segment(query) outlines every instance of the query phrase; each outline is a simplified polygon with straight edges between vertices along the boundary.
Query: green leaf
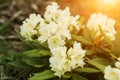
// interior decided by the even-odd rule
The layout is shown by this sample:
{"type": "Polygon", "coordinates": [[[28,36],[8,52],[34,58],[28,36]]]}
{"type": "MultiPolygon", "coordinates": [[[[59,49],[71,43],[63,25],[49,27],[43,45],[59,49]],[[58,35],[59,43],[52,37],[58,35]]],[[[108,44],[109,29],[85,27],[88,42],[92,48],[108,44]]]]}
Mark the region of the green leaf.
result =
{"type": "Polygon", "coordinates": [[[50,70],[45,70],[45,71],[33,74],[35,75],[28,79],[31,80],[44,80],[49,79],[55,77],[54,73],[50,70]]]}
{"type": "Polygon", "coordinates": [[[10,63],[7,63],[11,65],[17,69],[30,69],[30,67],[23,62],[21,61],[16,61],[12,62],[8,62],[10,63]]]}
{"type": "Polygon", "coordinates": [[[91,73],[96,73],[101,72],[101,71],[94,68],[85,67],[83,68],[79,68],[74,70],[75,72],[79,72],[82,73],[80,72],[91,73]]]}
{"type": "Polygon", "coordinates": [[[107,52],[112,52],[112,50],[107,48],[108,47],[102,47],[104,46],[100,45],[100,48],[107,52]]]}
{"type": "Polygon", "coordinates": [[[68,72],[64,74],[63,77],[64,78],[70,78],[71,77],[71,73],[68,72]]]}
{"type": "Polygon", "coordinates": [[[34,49],[29,51],[23,52],[23,55],[25,55],[29,57],[40,57],[49,56],[51,54],[49,50],[42,50],[38,49],[34,49]]]}
{"type": "MultiPolygon", "coordinates": [[[[115,40],[112,42],[114,42],[115,50],[114,55],[119,56],[120,56],[120,27],[117,27],[116,31],[117,31],[116,35],[115,36],[115,40]]],[[[120,25],[120,22],[119,23],[120,25]]],[[[118,25],[117,24],[117,26],[118,26],[118,25]]]]}
{"type": "Polygon", "coordinates": [[[43,43],[37,40],[33,40],[32,42],[37,43],[44,47],[44,48],[48,49],[48,45],[47,42],[45,42],[43,43]]]}
{"type": "Polygon", "coordinates": [[[80,76],[77,74],[73,74],[72,76],[72,80],[89,80],[84,77],[80,76]]]}
{"type": "Polygon", "coordinates": [[[40,62],[35,60],[29,59],[23,59],[24,62],[29,65],[34,67],[39,68],[43,67],[45,65],[40,64],[40,62]]]}
{"type": "Polygon", "coordinates": [[[85,44],[88,45],[92,45],[92,43],[84,38],[83,36],[80,36],[72,34],[72,38],[77,41],[81,41],[80,42],[85,44]]]}
{"type": "Polygon", "coordinates": [[[88,41],[93,42],[93,41],[92,37],[91,32],[93,33],[93,31],[90,31],[86,25],[83,29],[83,37],[88,40],[88,41]]]}
{"type": "Polygon", "coordinates": [[[101,32],[101,33],[104,37],[107,42],[111,47],[111,50],[115,51],[115,48],[113,43],[108,37],[99,25],[99,28],[101,32]]]}
{"type": "Polygon", "coordinates": [[[109,53],[112,58],[117,59],[117,56],[115,54],[111,53],[109,53]]]}
{"type": "Polygon", "coordinates": [[[88,59],[88,63],[94,66],[103,72],[104,72],[105,66],[105,65],[99,63],[99,62],[92,60],[88,59]]]}
{"type": "Polygon", "coordinates": [[[91,49],[92,50],[86,50],[86,55],[89,55],[87,56],[94,54],[95,51],[91,49]]]}
{"type": "Polygon", "coordinates": [[[108,65],[112,65],[113,63],[113,62],[107,59],[103,58],[94,58],[96,59],[92,59],[92,61],[99,63],[106,66],[108,65]]]}

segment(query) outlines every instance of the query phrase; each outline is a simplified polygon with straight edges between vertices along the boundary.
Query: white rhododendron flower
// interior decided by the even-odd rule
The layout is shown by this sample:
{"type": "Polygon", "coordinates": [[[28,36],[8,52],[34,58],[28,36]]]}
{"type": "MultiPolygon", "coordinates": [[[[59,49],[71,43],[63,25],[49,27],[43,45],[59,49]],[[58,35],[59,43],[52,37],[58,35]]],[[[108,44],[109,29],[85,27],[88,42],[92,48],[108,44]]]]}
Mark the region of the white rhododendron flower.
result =
{"type": "Polygon", "coordinates": [[[67,37],[68,40],[72,38],[71,37],[70,30],[67,28],[61,25],[60,25],[58,29],[57,28],[57,32],[56,35],[60,35],[63,39],[66,39],[67,37]]]}
{"type": "Polygon", "coordinates": [[[70,60],[70,64],[72,68],[73,69],[74,69],[78,67],[83,67],[83,65],[85,65],[83,57],[84,59],[86,50],[84,50],[81,48],[81,44],[76,42],[75,41],[73,48],[70,48],[67,53],[69,60],[70,58],[69,62],[70,60]]]}
{"type": "Polygon", "coordinates": [[[79,19],[80,18],[78,14],[77,16],[73,17],[72,15],[70,19],[71,22],[70,22],[78,31],[81,26],[77,23],[78,18],[79,19]]]}
{"type": "Polygon", "coordinates": [[[42,42],[44,42],[48,40],[48,39],[56,34],[56,31],[58,27],[56,23],[55,22],[51,22],[49,25],[46,23],[41,24],[40,27],[39,31],[40,35],[38,39],[39,40],[42,42]]]}
{"type": "Polygon", "coordinates": [[[67,7],[63,10],[59,9],[59,5],[58,7],[57,3],[53,2],[52,4],[51,2],[51,6],[50,4],[46,9],[46,11],[44,15],[45,19],[49,22],[53,21],[57,23],[58,24],[62,25],[63,27],[67,27],[68,29],[69,26],[73,26],[77,29],[79,30],[79,26],[77,22],[78,18],[79,20],[79,15],[75,16],[76,17],[71,16],[71,14],[69,8],[67,7]]]}
{"type": "Polygon", "coordinates": [[[54,36],[48,39],[48,44],[50,45],[48,45],[50,49],[56,47],[60,46],[64,46],[65,45],[65,41],[58,35],[57,35],[55,36],[54,36]]]}
{"type": "Polygon", "coordinates": [[[57,3],[53,2],[52,4],[47,7],[45,12],[44,17],[45,22],[40,24],[40,28],[39,31],[40,35],[38,39],[39,40],[42,42],[43,42],[47,41],[49,48],[60,46],[64,46],[66,38],[67,39],[71,39],[71,35],[70,33],[69,26],[72,26],[77,28],[75,29],[79,29],[79,27],[77,23],[77,21],[79,18],[79,16],[74,16],[76,17],[70,16],[70,12],[68,7],[67,7],[63,10],[59,9],[59,5],[58,7],[57,3]],[[57,40],[59,41],[56,41],[57,40]]]}
{"type": "Polygon", "coordinates": [[[111,66],[108,66],[105,68],[104,75],[105,73],[104,78],[107,80],[120,80],[120,69],[116,68],[112,68],[111,66]]]}
{"type": "Polygon", "coordinates": [[[27,21],[31,26],[32,24],[32,28],[33,27],[37,26],[37,24],[44,21],[42,17],[40,16],[42,15],[37,14],[37,15],[33,13],[34,14],[30,14],[29,19],[26,19],[26,23],[27,21]]]}
{"type": "Polygon", "coordinates": [[[51,49],[52,57],[49,59],[50,63],[50,67],[52,67],[51,71],[52,70],[55,71],[55,75],[59,76],[60,78],[61,76],[62,75],[66,72],[71,71],[71,70],[76,68],[79,67],[83,67],[85,65],[84,60],[85,55],[86,51],[82,49],[80,43],[75,42],[73,48],[68,49],[68,52],[66,47],[59,47],[53,48],[51,49]]]}
{"type": "Polygon", "coordinates": [[[67,57],[66,53],[67,49],[66,47],[59,47],[51,49],[52,57],[49,59],[50,63],[50,67],[52,67],[51,71],[52,70],[55,71],[55,75],[61,77],[61,75],[63,75],[66,71],[70,71],[70,68],[69,63],[67,66],[67,57]]]}
{"type": "Polygon", "coordinates": [[[71,35],[70,32],[69,27],[74,27],[79,30],[80,25],[79,27],[77,20],[79,19],[79,16],[78,15],[74,17],[75,16],[71,16],[70,12],[68,7],[67,7],[63,10],[59,9],[59,7],[57,3],[53,2],[51,4],[47,6],[45,13],[43,17],[43,19],[40,15],[32,14],[30,15],[29,19],[26,19],[21,27],[21,35],[26,39],[30,40],[34,40],[34,37],[33,39],[31,38],[35,36],[35,40],[36,39],[41,42],[44,43],[42,42],[47,42],[49,47],[50,48],[59,46],[63,46],[65,44],[65,40],[67,39],[71,39],[71,35]],[[58,40],[57,42],[55,41],[58,40]]]}
{"type": "Polygon", "coordinates": [[[120,69],[120,58],[118,58],[118,60],[115,64],[116,67],[120,69]]]}
{"type": "Polygon", "coordinates": [[[101,26],[101,28],[109,38],[109,39],[113,41],[114,39],[115,41],[115,36],[113,36],[117,33],[116,32],[114,28],[115,20],[111,19],[104,15],[100,13],[96,14],[92,14],[89,20],[88,19],[87,25],[88,29],[92,30],[92,31],[96,32],[95,38],[96,37],[102,36],[101,35],[99,26],[100,28],[101,26]]]}
{"type": "Polygon", "coordinates": [[[44,21],[43,20],[40,15],[32,14],[31,13],[28,19],[25,20],[27,21],[24,21],[22,26],[20,26],[21,32],[20,32],[23,37],[28,40],[32,40],[32,36],[36,34],[38,34],[36,28],[40,22],[44,21]]]}
{"type": "Polygon", "coordinates": [[[61,11],[58,10],[59,8],[58,4],[54,2],[52,2],[50,6],[49,4],[46,8],[45,15],[44,13],[44,17],[48,22],[52,22],[51,21],[56,19],[57,17],[58,15],[59,17],[59,12],[61,11]]]}

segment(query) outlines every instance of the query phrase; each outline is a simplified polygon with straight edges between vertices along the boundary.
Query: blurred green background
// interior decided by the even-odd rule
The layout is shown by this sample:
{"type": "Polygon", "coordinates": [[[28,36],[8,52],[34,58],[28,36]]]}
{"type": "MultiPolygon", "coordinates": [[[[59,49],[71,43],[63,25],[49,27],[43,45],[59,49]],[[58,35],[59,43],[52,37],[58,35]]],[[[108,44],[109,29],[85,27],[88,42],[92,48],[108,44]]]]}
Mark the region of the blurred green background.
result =
{"type": "Polygon", "coordinates": [[[19,28],[23,21],[28,17],[30,13],[38,13],[42,15],[43,15],[45,8],[51,1],[52,0],[0,0],[0,80],[27,80],[27,79],[30,75],[30,73],[32,73],[38,69],[36,68],[34,68],[24,63],[21,59],[21,52],[35,48],[36,45],[33,44],[29,45],[31,43],[23,42],[20,39],[19,28]]]}

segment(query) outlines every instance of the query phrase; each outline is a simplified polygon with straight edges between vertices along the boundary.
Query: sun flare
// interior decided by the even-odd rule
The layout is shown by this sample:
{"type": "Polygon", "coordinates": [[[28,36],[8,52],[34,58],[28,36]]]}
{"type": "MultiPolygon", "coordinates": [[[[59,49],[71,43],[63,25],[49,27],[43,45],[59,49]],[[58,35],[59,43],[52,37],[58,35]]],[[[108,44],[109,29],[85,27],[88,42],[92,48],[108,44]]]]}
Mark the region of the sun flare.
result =
{"type": "Polygon", "coordinates": [[[96,1],[102,5],[107,6],[117,7],[120,1],[118,0],[99,0],[98,2],[98,0],[96,1]]]}
{"type": "Polygon", "coordinates": [[[69,6],[73,15],[74,15],[78,14],[87,18],[91,15],[89,14],[96,13],[100,12],[105,14],[109,17],[119,20],[120,20],[120,14],[119,16],[120,12],[119,6],[120,4],[120,0],[56,0],[59,4],[60,2],[61,7],[64,8],[65,6],[69,6]],[[114,16],[113,14],[114,12],[114,16]]]}
{"type": "Polygon", "coordinates": [[[100,0],[102,1],[106,4],[116,4],[117,2],[117,0],[100,0]]]}

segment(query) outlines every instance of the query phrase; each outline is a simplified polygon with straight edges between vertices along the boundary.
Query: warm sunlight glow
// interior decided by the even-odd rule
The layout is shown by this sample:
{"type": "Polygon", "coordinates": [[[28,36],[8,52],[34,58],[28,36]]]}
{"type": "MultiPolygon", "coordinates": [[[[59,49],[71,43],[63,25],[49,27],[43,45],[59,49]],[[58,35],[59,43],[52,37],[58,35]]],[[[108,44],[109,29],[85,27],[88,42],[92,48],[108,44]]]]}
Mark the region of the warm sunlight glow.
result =
{"type": "Polygon", "coordinates": [[[118,5],[119,1],[120,0],[98,0],[100,1],[96,0],[96,1],[100,3],[97,4],[100,4],[104,6],[110,6],[114,7],[118,5]]]}
{"type": "Polygon", "coordinates": [[[120,0],[55,0],[60,3],[61,7],[64,8],[65,6],[69,6],[73,15],[80,14],[81,16],[88,17],[91,15],[89,14],[96,13],[100,13],[98,12],[105,14],[109,17],[116,19],[120,19],[120,11],[119,7],[120,3],[120,0]],[[113,14],[114,12],[114,16],[113,14]]]}
{"type": "Polygon", "coordinates": [[[102,3],[109,4],[116,4],[118,2],[115,0],[100,0],[104,2],[102,3]]]}

